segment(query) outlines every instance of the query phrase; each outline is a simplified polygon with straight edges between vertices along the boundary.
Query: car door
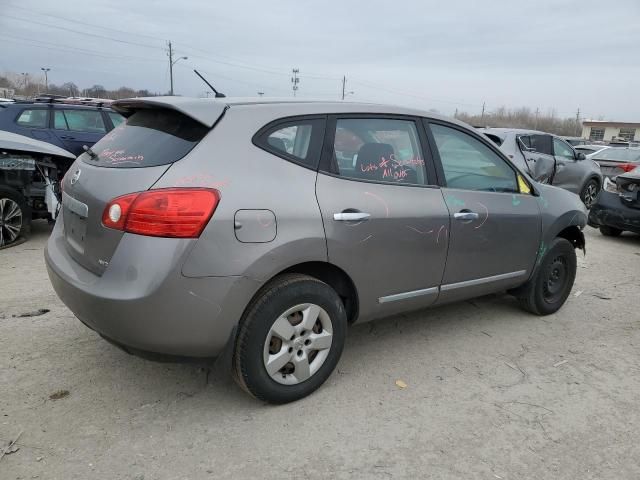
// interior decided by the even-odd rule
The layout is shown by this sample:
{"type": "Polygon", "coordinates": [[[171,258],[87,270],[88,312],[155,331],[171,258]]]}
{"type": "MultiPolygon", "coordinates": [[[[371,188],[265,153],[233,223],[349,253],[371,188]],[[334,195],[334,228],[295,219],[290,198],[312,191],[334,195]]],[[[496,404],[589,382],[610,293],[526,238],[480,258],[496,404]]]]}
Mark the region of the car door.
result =
{"type": "Polygon", "coordinates": [[[83,145],[90,147],[104,136],[106,132],[106,126],[101,111],[88,108],[78,109],[54,109],[54,131],[56,135],[63,143],[65,148],[76,155],[83,153],[83,145]]]}
{"type": "Polygon", "coordinates": [[[317,179],[316,192],[324,223],[329,261],[345,271],[355,283],[359,299],[359,319],[365,320],[427,306],[435,302],[446,261],[447,243],[445,232],[449,227],[449,215],[440,189],[436,184],[435,171],[429,155],[425,159],[423,147],[426,143],[424,131],[414,117],[363,115],[353,116],[333,116],[329,118],[320,171],[317,179]]]}
{"type": "Polygon", "coordinates": [[[427,126],[436,164],[440,174],[443,194],[451,216],[450,228],[445,232],[449,246],[447,260],[438,303],[467,298],[513,287],[526,281],[533,269],[541,238],[541,221],[539,207],[535,197],[530,194],[530,187],[509,161],[492,145],[478,135],[458,126],[436,122],[428,122],[427,126]]]}
{"type": "Polygon", "coordinates": [[[581,186],[583,175],[574,150],[567,142],[557,137],[553,137],[553,145],[554,157],[556,161],[556,171],[553,180],[553,185],[566,189],[575,193],[578,193],[581,186]]]}
{"type": "Polygon", "coordinates": [[[541,183],[551,184],[555,171],[555,160],[552,153],[551,136],[542,134],[517,135],[517,142],[525,159],[526,164],[528,171],[532,178],[541,183]]]}

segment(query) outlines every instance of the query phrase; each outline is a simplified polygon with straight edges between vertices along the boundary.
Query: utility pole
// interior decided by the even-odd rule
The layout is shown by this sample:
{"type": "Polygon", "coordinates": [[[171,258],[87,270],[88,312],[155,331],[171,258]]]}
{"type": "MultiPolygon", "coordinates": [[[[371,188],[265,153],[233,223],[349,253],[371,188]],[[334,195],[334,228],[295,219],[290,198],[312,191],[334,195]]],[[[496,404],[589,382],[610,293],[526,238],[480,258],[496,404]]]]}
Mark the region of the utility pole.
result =
{"type": "Polygon", "coordinates": [[[482,121],[484,118],[485,112],[486,102],[483,102],[481,118],[482,121]]]}
{"type": "Polygon", "coordinates": [[[292,71],[293,75],[291,79],[292,85],[293,95],[295,98],[298,88],[298,84],[300,80],[298,77],[299,69],[295,68],[292,71]]]}
{"type": "Polygon", "coordinates": [[[578,108],[576,115],[576,137],[577,137],[579,133],[580,119],[580,109],[578,108]]]}
{"type": "Polygon", "coordinates": [[[346,80],[346,76],[343,76],[342,83],[342,98],[343,102],[345,98],[345,92],[346,80]]]}
{"type": "Polygon", "coordinates": [[[23,77],[23,82],[25,90],[26,90],[27,85],[28,81],[28,73],[22,72],[21,74],[23,77]]]}
{"type": "Polygon", "coordinates": [[[52,70],[49,68],[42,67],[41,69],[44,73],[45,77],[45,94],[48,90],[48,71],[52,70]]]}
{"type": "Polygon", "coordinates": [[[536,108],[535,117],[535,122],[534,129],[536,129],[537,131],[538,125],[538,120],[539,112],[539,108],[536,108]]]}
{"type": "Polygon", "coordinates": [[[455,109],[454,118],[458,119],[457,118],[458,114],[458,108],[455,109]]]}
{"type": "Polygon", "coordinates": [[[263,97],[264,93],[265,92],[259,91],[256,93],[260,96],[258,97],[263,97]]]}
{"type": "Polygon", "coordinates": [[[178,61],[183,59],[186,60],[189,58],[185,56],[180,57],[173,61],[173,54],[172,45],[171,41],[168,41],[168,52],[169,62],[170,84],[170,95],[173,96],[174,94],[173,70],[173,67],[178,61]]]}

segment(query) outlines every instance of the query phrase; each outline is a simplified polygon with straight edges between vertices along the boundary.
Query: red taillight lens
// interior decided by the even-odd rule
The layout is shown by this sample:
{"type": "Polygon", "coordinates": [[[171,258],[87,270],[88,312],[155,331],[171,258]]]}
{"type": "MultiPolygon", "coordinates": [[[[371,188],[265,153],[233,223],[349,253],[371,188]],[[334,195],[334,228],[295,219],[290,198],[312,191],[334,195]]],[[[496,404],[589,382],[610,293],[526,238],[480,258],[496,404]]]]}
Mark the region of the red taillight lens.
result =
{"type": "Polygon", "coordinates": [[[183,238],[195,238],[199,236],[213,214],[220,200],[219,191],[211,189],[202,189],[179,188],[175,189],[161,189],[131,194],[119,197],[113,200],[106,206],[102,216],[102,222],[105,227],[121,230],[130,233],[149,236],[183,238]]]}
{"type": "Polygon", "coordinates": [[[638,167],[638,164],[630,163],[625,163],[618,166],[618,168],[620,168],[626,173],[631,171],[638,167]]]}

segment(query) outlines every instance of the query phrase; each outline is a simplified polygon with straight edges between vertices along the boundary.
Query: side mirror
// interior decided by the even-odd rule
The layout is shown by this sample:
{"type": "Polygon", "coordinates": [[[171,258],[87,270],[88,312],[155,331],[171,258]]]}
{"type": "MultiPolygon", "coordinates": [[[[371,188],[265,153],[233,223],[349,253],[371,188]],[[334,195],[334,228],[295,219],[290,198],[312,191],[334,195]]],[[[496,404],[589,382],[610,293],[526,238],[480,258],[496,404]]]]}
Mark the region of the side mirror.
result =
{"type": "Polygon", "coordinates": [[[576,156],[576,160],[585,160],[586,158],[585,154],[582,152],[577,152],[576,156]]]}

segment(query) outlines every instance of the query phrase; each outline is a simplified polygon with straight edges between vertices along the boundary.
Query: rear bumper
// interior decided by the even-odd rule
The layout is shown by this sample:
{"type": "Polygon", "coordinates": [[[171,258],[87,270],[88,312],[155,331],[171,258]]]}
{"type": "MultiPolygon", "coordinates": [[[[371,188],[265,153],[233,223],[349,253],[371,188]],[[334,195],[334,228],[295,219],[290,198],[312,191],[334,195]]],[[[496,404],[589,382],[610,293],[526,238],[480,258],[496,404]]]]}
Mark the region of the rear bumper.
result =
{"type": "Polygon", "coordinates": [[[621,202],[618,194],[602,190],[599,195],[597,201],[592,207],[589,213],[588,224],[595,228],[602,226],[608,226],[622,230],[640,233],[640,209],[631,208],[625,205],[621,202]]]}
{"type": "Polygon", "coordinates": [[[142,237],[128,234],[124,235],[104,274],[98,277],[82,267],[69,256],[64,243],[61,222],[58,222],[46,246],[45,257],[49,277],[57,294],[65,304],[83,323],[114,342],[135,350],[190,357],[210,357],[219,355],[223,350],[248,301],[259,287],[258,282],[242,277],[214,277],[188,278],[180,275],[181,266],[190,246],[190,240],[142,237]]]}

